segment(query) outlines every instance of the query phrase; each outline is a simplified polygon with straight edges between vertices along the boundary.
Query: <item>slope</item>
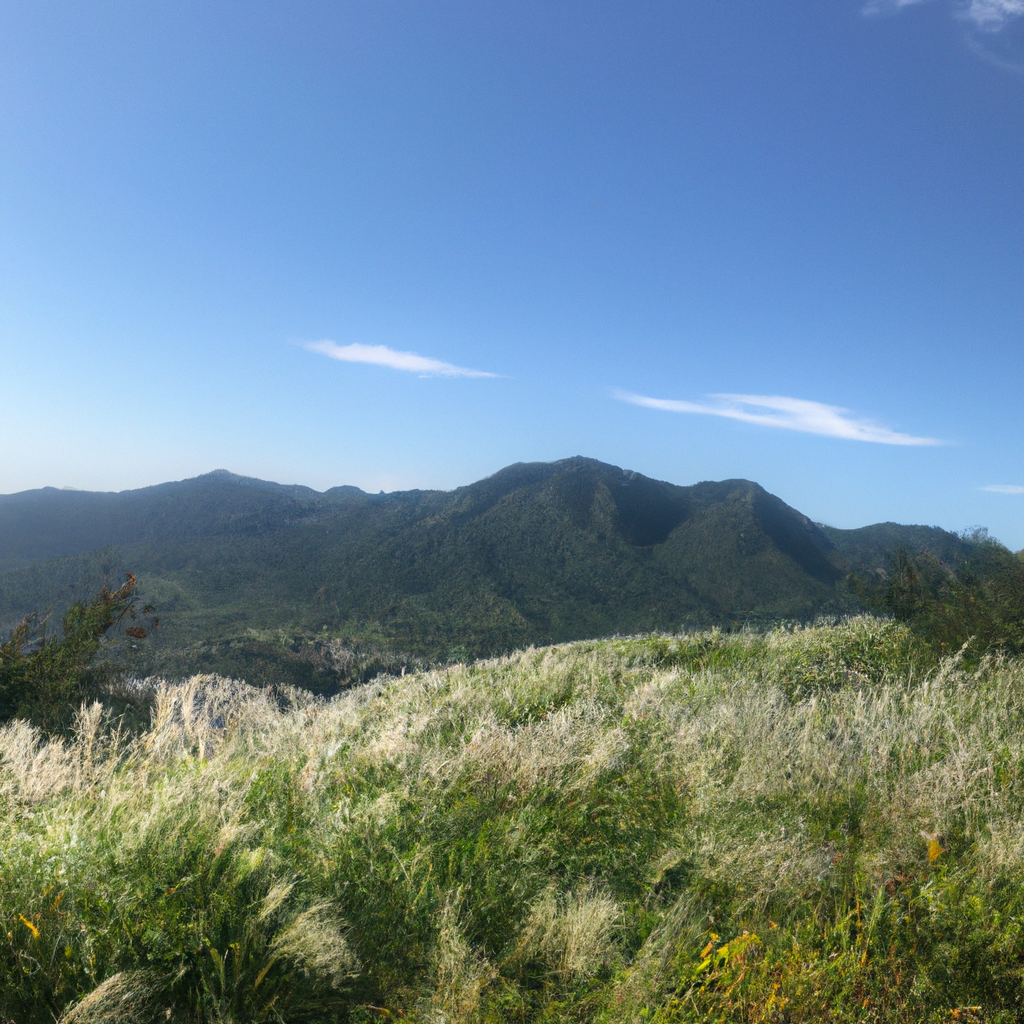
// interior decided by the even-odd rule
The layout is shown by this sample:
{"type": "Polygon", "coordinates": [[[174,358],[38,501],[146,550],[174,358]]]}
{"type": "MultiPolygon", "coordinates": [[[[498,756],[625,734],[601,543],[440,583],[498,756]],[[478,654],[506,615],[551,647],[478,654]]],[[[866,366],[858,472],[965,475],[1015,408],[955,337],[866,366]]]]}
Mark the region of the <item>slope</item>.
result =
{"type": "Polygon", "coordinates": [[[30,608],[59,608],[86,587],[130,569],[138,575],[163,622],[158,649],[168,666],[216,668],[245,647],[265,645],[292,651],[318,637],[318,656],[329,671],[331,643],[350,649],[361,644],[431,658],[496,653],[531,644],[710,623],[808,617],[850,607],[842,585],[848,563],[825,531],[753,482],[739,480],[678,486],[579,456],[552,463],[517,464],[454,492],[405,492],[371,495],[347,486],[322,493],[253,480],[223,472],[117,495],[45,490],[0,498],[0,620],[6,626],[30,608]],[[205,660],[189,662],[182,652],[201,650],[205,660]]]}

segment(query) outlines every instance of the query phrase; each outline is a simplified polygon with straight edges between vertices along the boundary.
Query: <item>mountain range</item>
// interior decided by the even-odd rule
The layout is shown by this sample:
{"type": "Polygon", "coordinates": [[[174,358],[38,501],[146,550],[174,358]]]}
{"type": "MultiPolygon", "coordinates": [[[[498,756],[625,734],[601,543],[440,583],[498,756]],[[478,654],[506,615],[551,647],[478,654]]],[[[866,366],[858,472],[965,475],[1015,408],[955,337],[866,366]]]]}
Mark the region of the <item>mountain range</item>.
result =
{"type": "Polygon", "coordinates": [[[939,528],[885,523],[849,531],[819,525],[755,483],[736,479],[680,487],[584,457],[548,463],[519,463],[456,491],[407,491],[373,495],[347,485],[322,492],[218,472],[117,494],[44,488],[0,497],[0,632],[30,611],[60,608],[131,571],[160,615],[161,629],[147,656],[159,670],[261,672],[300,682],[335,681],[404,659],[462,658],[571,639],[713,624],[755,623],[853,611],[857,605],[844,581],[851,570],[867,573],[882,567],[896,545],[930,549],[945,559],[962,552],[971,542],[939,528]]]}

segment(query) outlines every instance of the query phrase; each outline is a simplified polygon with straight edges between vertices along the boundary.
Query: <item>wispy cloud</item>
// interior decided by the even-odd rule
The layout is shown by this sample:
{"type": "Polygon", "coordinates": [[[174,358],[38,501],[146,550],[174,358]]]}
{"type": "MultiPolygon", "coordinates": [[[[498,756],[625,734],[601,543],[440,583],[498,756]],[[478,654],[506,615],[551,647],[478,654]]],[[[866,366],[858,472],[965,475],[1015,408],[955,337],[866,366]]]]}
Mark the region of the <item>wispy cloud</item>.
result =
{"type": "Polygon", "coordinates": [[[988,485],[980,488],[981,490],[994,493],[1014,495],[1024,495],[1024,486],[1016,485],[988,485]]]}
{"type": "Polygon", "coordinates": [[[619,390],[614,393],[617,399],[643,407],[673,412],[719,416],[759,425],[851,440],[902,446],[929,446],[941,444],[937,439],[907,435],[862,419],[852,417],[849,410],[813,401],[781,396],[718,394],[706,396],[712,402],[697,402],[652,398],[619,390]]]}
{"type": "MultiPolygon", "coordinates": [[[[989,32],[997,32],[1011,21],[1024,15],[1024,0],[953,0],[952,5],[957,16],[973,24],[976,28],[989,32]]],[[[867,15],[893,14],[909,6],[915,6],[929,0],[869,0],[862,8],[863,13],[867,15]]]]}
{"type": "Polygon", "coordinates": [[[489,372],[462,367],[411,352],[397,351],[383,345],[367,345],[359,343],[341,345],[329,340],[304,343],[303,347],[312,352],[318,353],[340,361],[378,365],[397,370],[415,373],[423,377],[440,377],[494,378],[499,375],[489,372]]]}
{"type": "Polygon", "coordinates": [[[866,15],[878,15],[882,14],[893,13],[906,7],[915,5],[928,0],[870,0],[862,7],[862,12],[866,15]]]}
{"type": "Polygon", "coordinates": [[[980,28],[991,31],[997,31],[1010,21],[1024,15],[1024,0],[971,0],[963,12],[964,17],[971,21],[980,28]]]}

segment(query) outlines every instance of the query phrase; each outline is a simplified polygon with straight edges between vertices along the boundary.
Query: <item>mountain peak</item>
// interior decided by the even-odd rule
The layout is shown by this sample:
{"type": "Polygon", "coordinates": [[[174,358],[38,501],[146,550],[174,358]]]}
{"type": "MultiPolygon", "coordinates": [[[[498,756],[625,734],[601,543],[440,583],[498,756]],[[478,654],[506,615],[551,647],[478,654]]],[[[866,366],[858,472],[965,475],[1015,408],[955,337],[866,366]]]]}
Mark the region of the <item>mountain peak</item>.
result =
{"type": "Polygon", "coordinates": [[[183,481],[117,493],[38,491],[0,497],[0,627],[34,608],[56,607],[82,580],[110,578],[131,570],[162,611],[161,644],[179,645],[270,628],[360,638],[433,657],[454,646],[476,655],[530,644],[653,630],[677,630],[684,624],[810,617],[853,607],[841,583],[853,560],[908,528],[876,527],[851,536],[822,528],[753,481],[733,479],[680,486],[580,455],[552,462],[517,463],[454,491],[403,491],[377,496],[344,485],[325,492],[254,479],[220,469],[183,481]],[[28,597],[26,578],[37,588],[28,597]]]}

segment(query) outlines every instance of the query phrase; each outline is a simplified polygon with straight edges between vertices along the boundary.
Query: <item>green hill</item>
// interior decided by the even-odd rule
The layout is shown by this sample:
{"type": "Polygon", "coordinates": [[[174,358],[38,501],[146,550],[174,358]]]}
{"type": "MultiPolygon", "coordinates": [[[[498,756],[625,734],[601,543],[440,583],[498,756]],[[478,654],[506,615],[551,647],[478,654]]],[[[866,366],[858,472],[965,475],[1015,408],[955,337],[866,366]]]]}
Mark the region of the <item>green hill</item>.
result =
{"type": "Polygon", "coordinates": [[[913,551],[928,551],[947,564],[954,565],[969,557],[975,546],[969,539],[937,527],[911,526],[885,522],[856,529],[844,530],[826,526],[820,527],[856,572],[868,572],[889,567],[889,559],[893,551],[900,547],[913,551]]]}
{"type": "Polygon", "coordinates": [[[700,625],[802,619],[852,608],[842,581],[851,565],[891,544],[890,530],[876,540],[860,531],[824,530],[755,483],[738,479],[679,487],[579,456],[552,463],[516,464],[470,486],[449,492],[415,491],[373,495],[346,486],[324,492],[263,482],[220,471],[181,482],[113,494],[43,490],[0,497],[0,626],[9,626],[30,609],[56,608],[130,569],[160,613],[161,627],[150,667],[171,671],[215,670],[247,675],[280,671],[280,678],[312,686],[426,658],[462,658],[503,652],[532,644],[700,625]]]}
{"type": "Polygon", "coordinates": [[[48,743],[22,721],[0,726],[0,1019],[21,1024],[154,1022],[548,1024],[831,1024],[1020,1021],[1024,1004],[1024,740],[1024,662],[993,658],[969,672],[953,658],[929,673],[918,663],[913,635],[898,623],[861,619],[832,627],[590,641],[375,682],[327,701],[205,677],[174,686],[141,683],[157,709],[151,726],[136,736],[104,723],[98,705],[81,718],[75,737],[48,743]]]}

